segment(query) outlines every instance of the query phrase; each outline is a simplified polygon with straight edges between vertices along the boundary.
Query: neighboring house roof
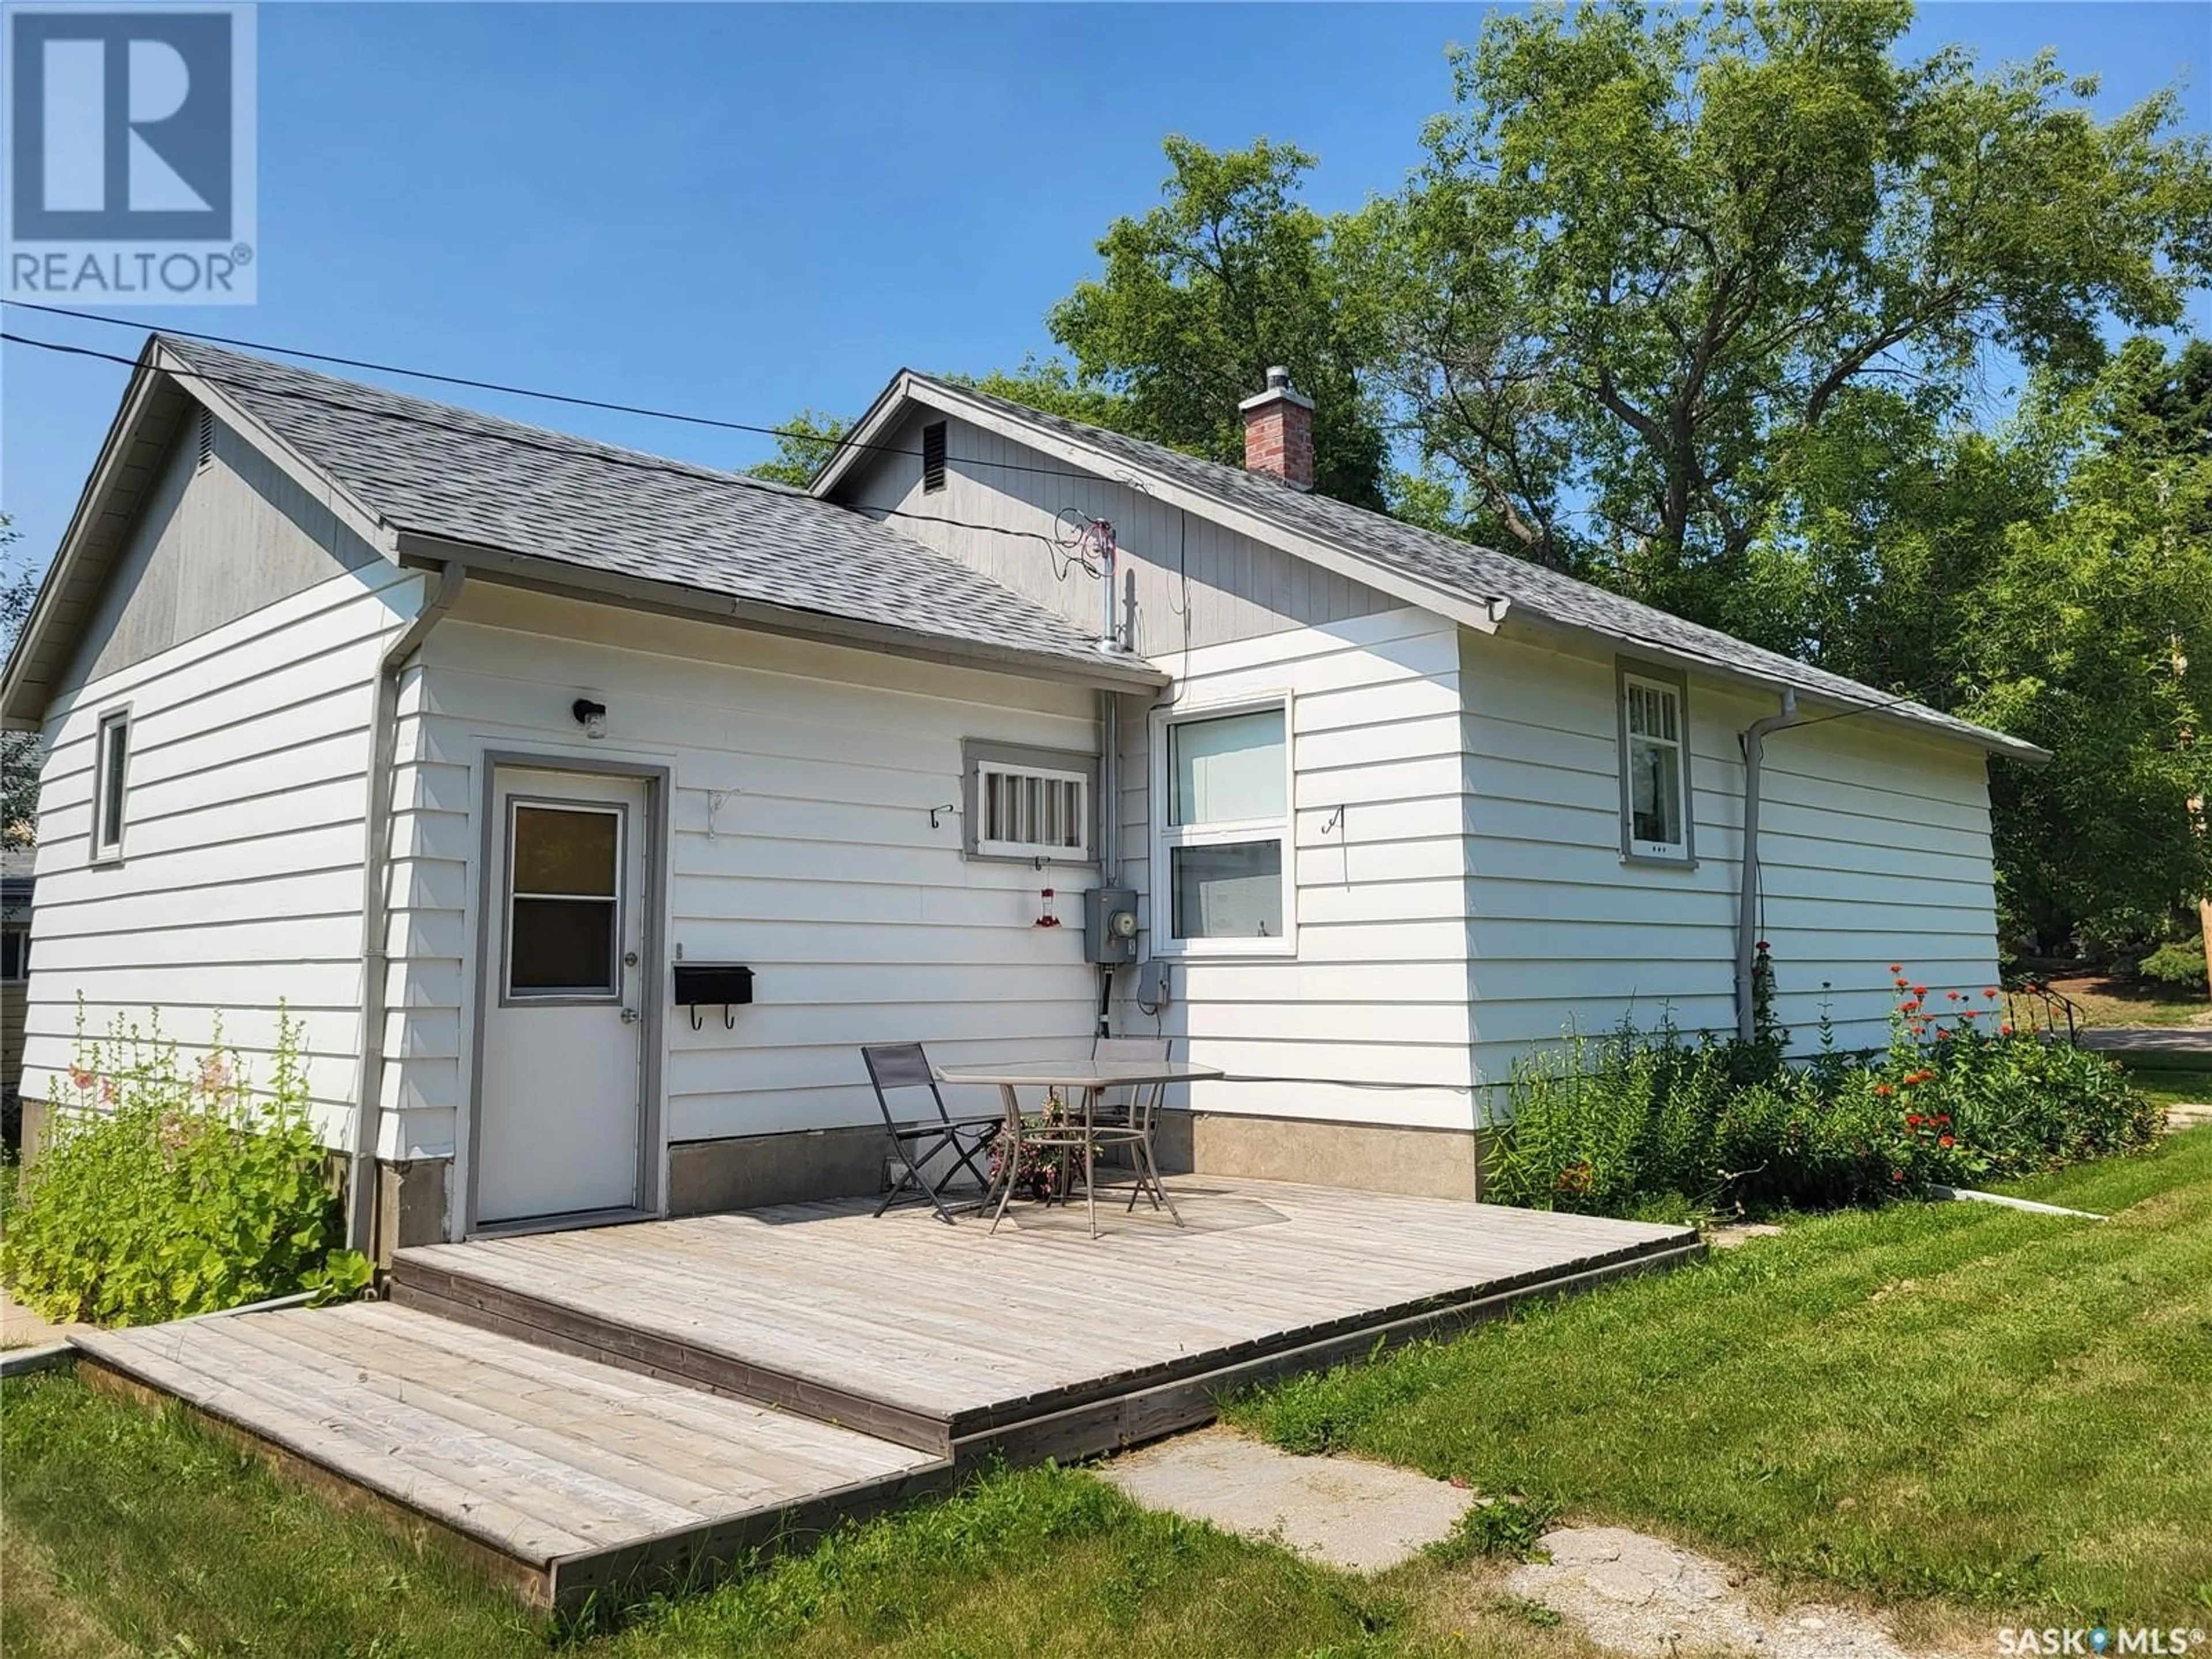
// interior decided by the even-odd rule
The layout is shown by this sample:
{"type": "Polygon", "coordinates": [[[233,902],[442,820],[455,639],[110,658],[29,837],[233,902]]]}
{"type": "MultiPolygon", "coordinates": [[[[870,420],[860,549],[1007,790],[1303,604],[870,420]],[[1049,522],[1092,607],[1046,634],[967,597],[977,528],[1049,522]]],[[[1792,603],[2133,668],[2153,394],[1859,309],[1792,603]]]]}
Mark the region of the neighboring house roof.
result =
{"type": "Polygon", "coordinates": [[[781,485],[564,434],[202,343],[157,334],[142,352],[138,372],[33,616],[7,665],[3,712],[12,724],[36,722],[152,480],[179,416],[179,388],[337,489],[366,536],[394,559],[457,560],[483,574],[665,604],[722,618],[995,667],[1137,688],[1164,684],[1165,675],[1135,659],[1104,653],[1084,631],[994,580],[860,514],[781,485]]]}
{"type": "Polygon", "coordinates": [[[1519,558],[1297,489],[1277,478],[1212,462],[907,370],[894,380],[813,482],[815,494],[827,496],[894,427],[909,401],[1023,434],[1110,478],[1133,472],[1154,495],[1219,518],[1297,554],[1352,561],[1369,585],[1486,630],[1525,624],[1584,635],[1729,677],[1778,688],[1968,741],[1993,751],[2033,760],[2049,759],[2048,752],[2032,744],[1792,659],[1519,558]]]}

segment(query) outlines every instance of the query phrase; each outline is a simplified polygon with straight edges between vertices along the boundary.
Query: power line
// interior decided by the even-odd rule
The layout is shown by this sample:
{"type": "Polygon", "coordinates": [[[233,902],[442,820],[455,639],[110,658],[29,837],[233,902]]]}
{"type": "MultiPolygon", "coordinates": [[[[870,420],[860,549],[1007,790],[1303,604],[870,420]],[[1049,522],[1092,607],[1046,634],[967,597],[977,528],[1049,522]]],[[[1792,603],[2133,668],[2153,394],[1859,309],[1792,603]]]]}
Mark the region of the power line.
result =
{"type": "MultiPolygon", "coordinates": [[[[787,502],[802,501],[836,511],[853,511],[855,517],[883,516],[1040,543],[1058,559],[1066,548],[1053,538],[1040,532],[889,507],[876,507],[865,514],[821,501],[802,491],[714,469],[631,454],[582,438],[540,442],[492,416],[476,416],[488,424],[481,428],[345,400],[311,392],[269,386],[258,382],[197,370],[165,368],[162,372],[210,385],[478,439],[489,438],[536,453],[755,492],[787,502]]],[[[140,366],[136,358],[0,330],[0,339],[58,354],[101,361],[135,369],[140,366]]],[[[1063,563],[1058,574],[1065,580],[1067,566],[1063,563]]]]}
{"type": "MultiPolygon", "coordinates": [[[[850,438],[831,439],[804,428],[772,426],[627,404],[416,368],[172,326],[155,331],[222,346],[267,353],[362,371],[398,375],[462,388],[544,400],[569,406],[662,420],[698,427],[823,443],[920,459],[921,451],[850,438]]],[[[115,316],[9,299],[0,303],[33,312],[147,332],[144,323],[115,316]]],[[[1069,479],[1085,476],[1068,469],[959,456],[962,464],[1069,479]]]]}

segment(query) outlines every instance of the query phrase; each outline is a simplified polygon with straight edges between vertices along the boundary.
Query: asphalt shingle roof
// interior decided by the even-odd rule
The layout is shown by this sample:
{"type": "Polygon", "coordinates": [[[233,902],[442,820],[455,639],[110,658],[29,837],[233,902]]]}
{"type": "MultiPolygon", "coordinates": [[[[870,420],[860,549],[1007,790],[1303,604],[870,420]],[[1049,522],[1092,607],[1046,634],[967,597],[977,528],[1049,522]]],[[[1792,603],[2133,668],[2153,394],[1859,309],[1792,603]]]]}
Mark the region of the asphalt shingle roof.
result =
{"type": "Polygon", "coordinates": [[[783,608],[869,623],[951,643],[1102,667],[1100,651],[1082,630],[988,578],[848,509],[781,485],[533,427],[166,334],[161,349],[239,405],[363,507],[396,529],[783,608]]]}
{"type": "Polygon", "coordinates": [[[1955,736],[2015,752],[2040,753],[2032,744],[1758,646],[1519,558],[1297,489],[1278,479],[1223,465],[910,372],[914,381],[1091,448],[1343,551],[1480,602],[1501,599],[1552,623],[1702,659],[1718,668],[1843,703],[1885,706],[1885,713],[1955,736]]]}

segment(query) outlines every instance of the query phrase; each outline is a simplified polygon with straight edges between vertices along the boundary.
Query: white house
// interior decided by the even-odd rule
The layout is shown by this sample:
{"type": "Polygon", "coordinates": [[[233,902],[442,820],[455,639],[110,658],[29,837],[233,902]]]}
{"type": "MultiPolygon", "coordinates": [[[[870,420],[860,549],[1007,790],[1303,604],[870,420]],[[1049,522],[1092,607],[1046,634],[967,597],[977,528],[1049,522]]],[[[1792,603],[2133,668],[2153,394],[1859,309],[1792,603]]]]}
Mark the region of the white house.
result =
{"type": "Polygon", "coordinates": [[[902,373],[806,493],[530,428],[180,339],[150,339],[0,692],[0,714],[47,737],[24,1091],[34,1114],[68,1064],[80,998],[92,1026],[157,1007],[177,1036],[267,1048],[281,1003],[304,1024],[326,1143],[352,1156],[358,1236],[413,1240],[878,1188],[886,1153],[857,1046],[919,1038],[941,1060],[1080,1052],[1097,1027],[1165,1033],[1231,1075],[1178,1101],[1170,1151],[1198,1169],[1472,1196],[1480,1132],[1515,1056],[1577,1024],[1738,1025],[1754,938],[1770,942],[1784,1021],[1802,1033],[1829,1011],[1844,1044],[1879,1042],[1893,961],[1938,988],[1980,988],[1996,971],[1985,761],[2038,750],[1517,561],[1309,494],[1309,405],[1280,381],[1245,404],[1251,467],[1241,472],[902,373]],[[1135,937],[1083,925],[1091,889],[1131,893],[1135,937]]]}

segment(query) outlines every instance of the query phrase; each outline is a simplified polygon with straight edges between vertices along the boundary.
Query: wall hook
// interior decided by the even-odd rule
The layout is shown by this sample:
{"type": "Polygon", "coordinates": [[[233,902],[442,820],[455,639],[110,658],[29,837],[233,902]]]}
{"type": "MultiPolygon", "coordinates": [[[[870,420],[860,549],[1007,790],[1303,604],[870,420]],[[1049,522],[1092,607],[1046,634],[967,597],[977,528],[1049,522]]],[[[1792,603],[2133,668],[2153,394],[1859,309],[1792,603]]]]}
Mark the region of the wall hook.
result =
{"type": "Polygon", "coordinates": [[[1343,822],[1345,815],[1346,808],[1340,804],[1333,812],[1321,828],[1320,834],[1325,836],[1334,833],[1343,822]]]}
{"type": "Polygon", "coordinates": [[[934,830],[941,827],[940,821],[941,815],[956,814],[958,809],[956,803],[947,803],[927,808],[931,828],[934,830]]]}

